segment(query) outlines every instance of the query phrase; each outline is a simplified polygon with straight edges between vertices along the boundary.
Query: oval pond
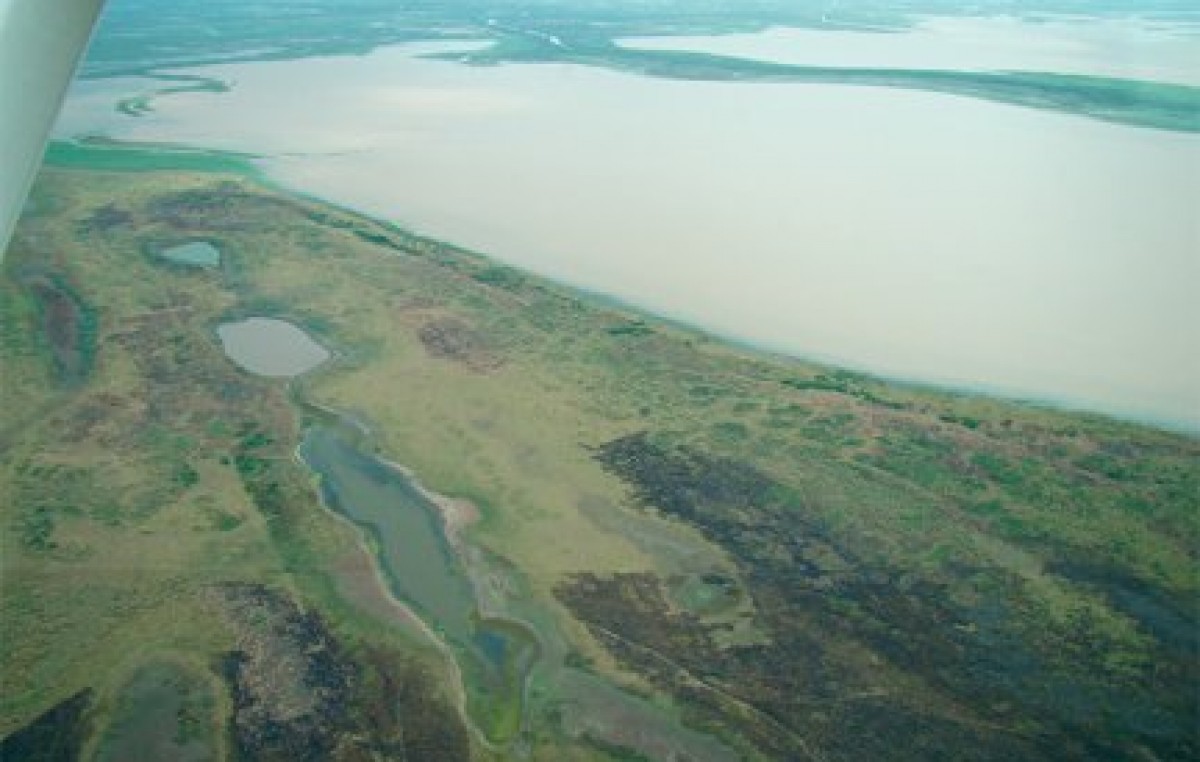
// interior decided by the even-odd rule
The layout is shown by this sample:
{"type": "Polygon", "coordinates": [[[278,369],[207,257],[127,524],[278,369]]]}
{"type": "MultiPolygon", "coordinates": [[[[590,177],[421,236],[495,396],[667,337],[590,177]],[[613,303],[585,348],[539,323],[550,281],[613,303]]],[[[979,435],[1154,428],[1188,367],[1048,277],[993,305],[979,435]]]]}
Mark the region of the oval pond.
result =
{"type": "Polygon", "coordinates": [[[218,335],[227,356],[242,368],[257,375],[271,377],[292,377],[300,375],[318,366],[331,357],[330,352],[311,338],[308,334],[289,322],[272,318],[252,317],[246,319],[222,324],[218,328],[218,335]]]}

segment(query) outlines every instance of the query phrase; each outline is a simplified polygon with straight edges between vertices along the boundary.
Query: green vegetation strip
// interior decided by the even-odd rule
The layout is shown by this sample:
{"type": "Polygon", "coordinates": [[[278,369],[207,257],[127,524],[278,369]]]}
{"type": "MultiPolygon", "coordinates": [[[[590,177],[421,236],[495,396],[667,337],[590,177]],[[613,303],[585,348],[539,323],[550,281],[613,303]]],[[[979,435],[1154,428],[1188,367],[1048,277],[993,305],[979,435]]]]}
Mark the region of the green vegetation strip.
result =
{"type": "Polygon", "coordinates": [[[145,171],[176,171],[218,173],[231,173],[246,176],[257,176],[259,172],[252,162],[253,157],[249,155],[193,149],[124,144],[108,141],[73,141],[53,140],[48,144],[43,160],[46,167],[75,168],[102,171],[140,172],[145,171]]]}
{"type": "Polygon", "coordinates": [[[476,52],[440,54],[434,57],[483,65],[510,62],[568,62],[666,78],[686,80],[856,85],[924,90],[971,97],[1033,108],[1060,111],[1123,124],[1185,132],[1200,132],[1200,88],[1176,84],[1082,75],[1035,72],[988,72],[803,66],[684,51],[647,50],[624,47],[602,39],[569,40],[556,46],[535,35],[506,35],[489,49],[476,52]]]}

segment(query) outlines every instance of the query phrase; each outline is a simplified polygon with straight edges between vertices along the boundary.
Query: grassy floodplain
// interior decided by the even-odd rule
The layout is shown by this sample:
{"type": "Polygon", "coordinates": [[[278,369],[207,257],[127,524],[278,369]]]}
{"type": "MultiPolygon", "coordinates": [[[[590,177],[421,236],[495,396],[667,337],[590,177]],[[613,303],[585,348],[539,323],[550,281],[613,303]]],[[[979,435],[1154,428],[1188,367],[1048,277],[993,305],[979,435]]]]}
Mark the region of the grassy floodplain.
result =
{"type": "Polygon", "coordinates": [[[907,386],[746,350],[593,299],[454,247],[265,186],[221,157],[109,148],[57,148],[4,262],[0,319],[4,403],[0,408],[0,503],[4,512],[0,730],[8,754],[52,735],[88,755],[121,747],[130,709],[167,663],[196,696],[183,731],[191,749],[237,759],[477,758],[590,759],[664,758],[681,749],[700,759],[1083,759],[1195,757],[1197,560],[1200,441],[1106,418],[907,386]],[[541,644],[516,712],[494,701],[389,594],[377,547],[321,506],[318,484],[294,453],[321,410],[335,410],[368,426],[363,448],[411,470],[422,484],[478,513],[461,528],[460,560],[471,576],[481,614],[528,624],[541,644]],[[336,353],[337,360],[295,384],[246,375],[222,355],[215,326],[249,314],[290,319],[336,353]],[[221,249],[219,271],[164,264],[153,252],[197,239],[221,249]]]}

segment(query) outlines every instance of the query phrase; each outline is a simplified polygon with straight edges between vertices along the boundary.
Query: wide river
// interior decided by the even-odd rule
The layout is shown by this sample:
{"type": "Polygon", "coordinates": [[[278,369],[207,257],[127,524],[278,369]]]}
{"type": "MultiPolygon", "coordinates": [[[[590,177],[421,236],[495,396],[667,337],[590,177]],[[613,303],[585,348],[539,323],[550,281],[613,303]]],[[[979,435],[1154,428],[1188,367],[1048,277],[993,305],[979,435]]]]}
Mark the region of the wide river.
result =
{"type": "MultiPolygon", "coordinates": [[[[1200,431],[1200,138],[939,94],[865,87],[670,81],[571,65],[512,65],[478,68],[417,57],[446,45],[410,44],[358,56],[211,66],[193,71],[231,82],[228,93],[184,93],[158,98],[148,116],[130,117],[113,111],[115,99],[156,86],[132,77],[77,85],[57,129],[59,135],[103,134],[126,140],[165,141],[263,154],[263,169],[285,185],[382,216],[514,264],[759,346],[896,376],[1054,401],[1200,431]]],[[[779,58],[780,32],[735,38],[737,52],[779,58]]],[[[1137,71],[1167,71],[1160,79],[1187,79],[1175,44],[1161,61],[1138,62],[1137,71]]],[[[857,54],[874,65],[869,45],[897,46],[904,36],[856,33],[857,54]]],[[[721,42],[675,42],[698,50],[721,42]]]]}

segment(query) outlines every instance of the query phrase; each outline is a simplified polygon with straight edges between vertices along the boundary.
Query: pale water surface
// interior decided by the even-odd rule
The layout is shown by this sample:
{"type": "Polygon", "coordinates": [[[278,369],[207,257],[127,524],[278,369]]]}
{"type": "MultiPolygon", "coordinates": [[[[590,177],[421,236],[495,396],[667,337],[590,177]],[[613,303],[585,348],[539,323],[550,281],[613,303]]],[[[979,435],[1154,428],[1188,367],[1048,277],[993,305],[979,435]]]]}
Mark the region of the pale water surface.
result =
{"type": "Polygon", "coordinates": [[[219,267],[221,263],[221,255],[219,250],[209,242],[201,241],[195,241],[171,247],[160,252],[161,257],[173,263],[187,266],[211,269],[219,267]]]}
{"type": "Polygon", "coordinates": [[[988,71],[1037,71],[1139,79],[1200,85],[1200,24],[1166,23],[1133,18],[1102,18],[1086,19],[1054,17],[1035,20],[1011,16],[985,17],[932,17],[919,20],[911,29],[895,32],[831,31],[776,26],[759,33],[699,36],[628,38],[619,41],[622,46],[640,49],[693,51],[799,65],[988,71]]]}
{"type": "Polygon", "coordinates": [[[237,365],[255,374],[270,377],[292,377],[300,375],[318,366],[330,357],[330,353],[306,333],[289,322],[271,318],[253,317],[248,319],[221,324],[218,328],[218,334],[225,352],[237,365]]]}
{"type": "Polygon", "coordinates": [[[101,132],[120,139],[166,141],[266,154],[265,171],[283,183],[489,253],[507,262],[762,346],[902,377],[968,386],[1200,428],[1200,138],[931,93],[846,86],[678,82],[568,65],[517,65],[477,68],[413,57],[432,46],[407,44],[363,56],[215,66],[197,70],[235,83],[231,93],[186,93],[159,99],[153,115],[136,119],[113,113],[111,102],[136,82],[91,83],[65,114],[59,133],[101,132]]]}

